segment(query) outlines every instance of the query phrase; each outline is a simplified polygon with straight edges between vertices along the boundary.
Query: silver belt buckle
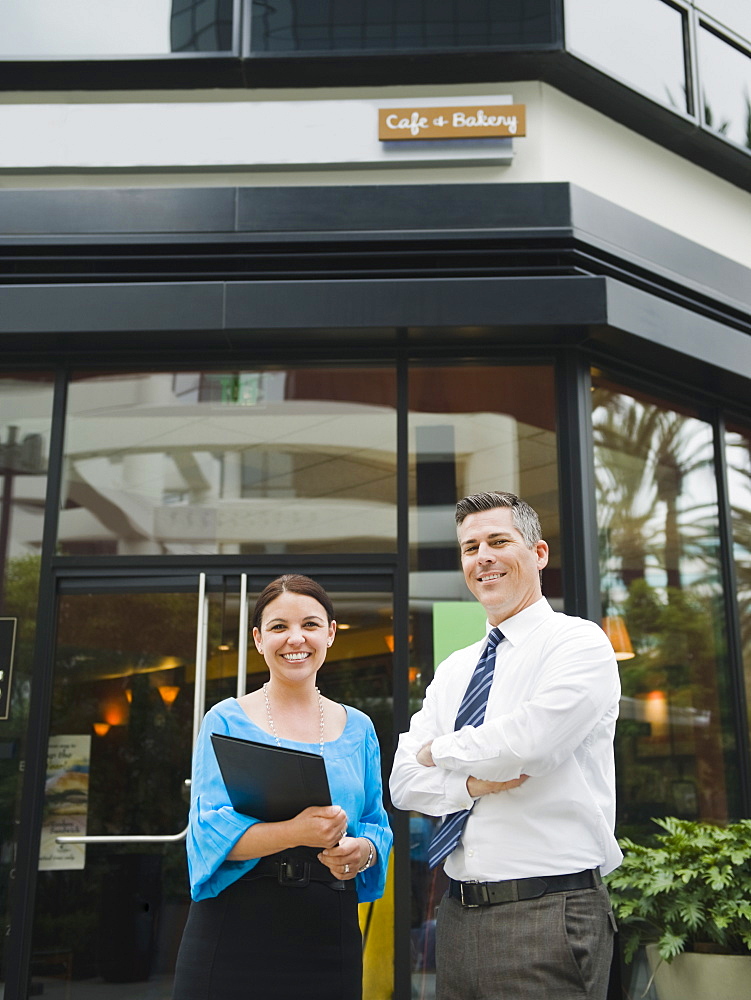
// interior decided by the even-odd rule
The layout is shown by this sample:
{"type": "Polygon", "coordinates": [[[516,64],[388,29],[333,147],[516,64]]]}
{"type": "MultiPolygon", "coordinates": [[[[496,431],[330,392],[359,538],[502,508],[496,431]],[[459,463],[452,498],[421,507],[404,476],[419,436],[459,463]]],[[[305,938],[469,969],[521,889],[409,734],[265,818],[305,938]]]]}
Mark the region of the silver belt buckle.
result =
{"type": "MultiPolygon", "coordinates": [[[[468,908],[478,908],[480,904],[478,903],[471,903],[465,901],[464,892],[465,881],[460,881],[460,897],[462,905],[468,908]]],[[[479,884],[479,880],[466,880],[466,884],[479,884]]]]}

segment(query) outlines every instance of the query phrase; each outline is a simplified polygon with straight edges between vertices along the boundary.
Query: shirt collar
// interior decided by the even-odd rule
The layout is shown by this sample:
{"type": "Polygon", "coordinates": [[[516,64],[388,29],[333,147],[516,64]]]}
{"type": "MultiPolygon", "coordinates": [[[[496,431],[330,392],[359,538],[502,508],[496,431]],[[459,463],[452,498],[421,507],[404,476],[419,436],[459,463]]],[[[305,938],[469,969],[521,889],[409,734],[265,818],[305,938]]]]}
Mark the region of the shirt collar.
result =
{"type": "MultiPolygon", "coordinates": [[[[517,645],[533,631],[547,618],[555,613],[544,597],[516,614],[503,621],[497,626],[512,645],[517,645]]],[[[486,637],[494,626],[486,620],[486,637]]]]}

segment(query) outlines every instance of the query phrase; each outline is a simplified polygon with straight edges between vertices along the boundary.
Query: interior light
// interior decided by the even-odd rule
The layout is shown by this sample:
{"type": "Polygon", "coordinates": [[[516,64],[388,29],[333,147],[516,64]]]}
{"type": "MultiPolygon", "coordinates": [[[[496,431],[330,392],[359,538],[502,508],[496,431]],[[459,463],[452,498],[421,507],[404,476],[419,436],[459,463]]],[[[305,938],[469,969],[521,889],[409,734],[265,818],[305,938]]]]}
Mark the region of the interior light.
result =
{"type": "Polygon", "coordinates": [[[602,627],[612,644],[615,652],[616,660],[620,661],[635,658],[635,654],[625,622],[622,616],[618,615],[611,615],[603,618],[602,623],[602,627]]]}
{"type": "Polygon", "coordinates": [[[180,687],[176,685],[159,685],[157,689],[166,707],[169,708],[175,701],[180,691],[180,687]]]}
{"type": "Polygon", "coordinates": [[[128,708],[127,703],[124,698],[121,696],[107,701],[102,704],[102,715],[105,722],[112,726],[126,725],[128,717],[128,708]]]}
{"type": "Polygon", "coordinates": [[[650,724],[652,737],[663,738],[667,736],[669,732],[668,722],[669,718],[668,703],[666,693],[661,690],[654,690],[647,693],[645,700],[645,718],[650,724]]]}

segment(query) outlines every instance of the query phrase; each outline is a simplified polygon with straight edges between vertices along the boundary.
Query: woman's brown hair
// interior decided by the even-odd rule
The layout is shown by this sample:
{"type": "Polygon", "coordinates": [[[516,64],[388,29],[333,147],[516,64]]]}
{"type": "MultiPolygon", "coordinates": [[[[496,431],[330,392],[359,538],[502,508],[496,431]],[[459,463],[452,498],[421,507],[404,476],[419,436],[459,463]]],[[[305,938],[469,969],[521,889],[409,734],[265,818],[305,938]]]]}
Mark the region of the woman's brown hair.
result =
{"type": "Polygon", "coordinates": [[[285,592],[290,592],[310,597],[316,600],[325,609],[329,625],[334,619],[334,612],[331,600],[322,586],[312,579],[302,574],[284,574],[268,584],[260,594],[255,604],[252,620],[253,627],[260,629],[263,613],[268,604],[285,592]]]}

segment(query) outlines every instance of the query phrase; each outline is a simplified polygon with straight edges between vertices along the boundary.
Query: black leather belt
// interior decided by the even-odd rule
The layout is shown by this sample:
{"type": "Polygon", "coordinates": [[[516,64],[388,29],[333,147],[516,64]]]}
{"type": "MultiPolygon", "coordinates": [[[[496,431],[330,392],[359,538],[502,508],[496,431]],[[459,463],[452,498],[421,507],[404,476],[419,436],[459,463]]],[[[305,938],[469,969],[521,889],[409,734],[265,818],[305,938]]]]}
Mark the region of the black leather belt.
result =
{"type": "Polygon", "coordinates": [[[449,895],[458,900],[466,907],[481,907],[537,898],[549,894],[598,887],[602,881],[599,870],[593,869],[576,873],[507,880],[496,882],[450,881],[449,895]]]}
{"type": "Polygon", "coordinates": [[[335,891],[355,891],[355,880],[333,880],[331,871],[316,859],[308,856],[282,853],[262,858],[242,879],[249,880],[266,877],[276,878],[280,885],[293,888],[304,888],[312,882],[322,882],[335,891]]]}

